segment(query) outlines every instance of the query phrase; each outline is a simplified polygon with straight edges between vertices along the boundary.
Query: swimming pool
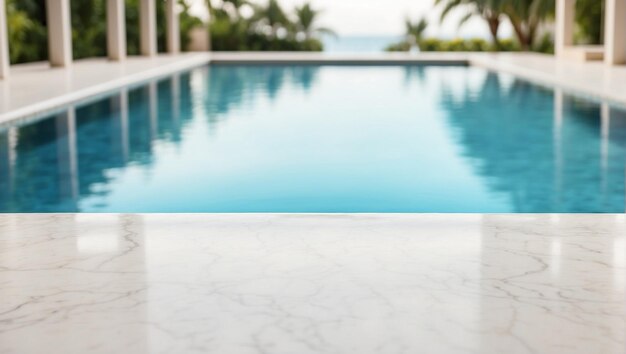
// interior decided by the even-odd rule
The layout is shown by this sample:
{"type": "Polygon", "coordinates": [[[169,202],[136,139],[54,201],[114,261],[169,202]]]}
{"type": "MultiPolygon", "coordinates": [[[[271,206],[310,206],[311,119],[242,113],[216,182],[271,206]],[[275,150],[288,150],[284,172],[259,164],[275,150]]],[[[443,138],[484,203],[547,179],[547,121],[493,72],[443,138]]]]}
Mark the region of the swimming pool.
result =
{"type": "Polygon", "coordinates": [[[124,91],[32,121],[0,128],[0,212],[534,212],[625,212],[626,112],[618,108],[543,88],[504,74],[496,74],[479,68],[455,66],[418,66],[210,65],[124,91]]]}

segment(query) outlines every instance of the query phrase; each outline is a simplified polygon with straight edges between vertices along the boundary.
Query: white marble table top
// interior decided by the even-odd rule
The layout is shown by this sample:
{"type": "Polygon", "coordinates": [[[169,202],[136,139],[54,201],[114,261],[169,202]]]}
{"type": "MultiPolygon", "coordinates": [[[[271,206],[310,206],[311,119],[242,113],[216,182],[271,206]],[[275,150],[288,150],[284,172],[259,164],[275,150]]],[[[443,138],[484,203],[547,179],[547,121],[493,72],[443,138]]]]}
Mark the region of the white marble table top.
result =
{"type": "Polygon", "coordinates": [[[202,214],[136,215],[90,214],[0,215],[0,353],[224,353],[228,354],[251,353],[362,353],[624,353],[626,349],[626,215],[228,215],[202,214]]]}

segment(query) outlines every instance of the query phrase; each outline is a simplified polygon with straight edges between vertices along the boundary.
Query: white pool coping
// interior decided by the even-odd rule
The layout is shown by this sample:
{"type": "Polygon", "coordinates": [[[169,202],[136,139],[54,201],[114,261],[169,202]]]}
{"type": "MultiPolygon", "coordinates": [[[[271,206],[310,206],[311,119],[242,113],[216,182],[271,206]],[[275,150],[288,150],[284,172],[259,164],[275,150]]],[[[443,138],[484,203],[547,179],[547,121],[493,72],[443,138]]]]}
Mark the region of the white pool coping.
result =
{"type": "Polygon", "coordinates": [[[481,67],[497,72],[505,72],[540,85],[559,88],[571,93],[626,106],[626,66],[607,66],[599,62],[583,63],[556,60],[553,56],[531,53],[397,53],[332,55],[323,53],[235,52],[187,53],[177,55],[161,55],[153,58],[133,57],[123,62],[112,62],[102,58],[76,61],[72,67],[63,69],[51,68],[45,63],[39,63],[13,66],[11,79],[0,81],[0,124],[40,115],[55,109],[114,91],[121,88],[211,63],[218,64],[307,64],[352,65],[464,65],[481,67]]]}
{"type": "Polygon", "coordinates": [[[152,58],[131,57],[126,62],[111,62],[105,59],[90,59],[77,61],[71,68],[62,69],[49,67],[48,63],[37,63],[15,66],[9,80],[0,81],[0,123],[29,118],[36,115],[40,115],[67,105],[117,90],[123,87],[166,76],[198,66],[208,64],[210,56],[208,53],[187,53],[174,56],[165,55],[152,58]]]}
{"type": "Polygon", "coordinates": [[[626,66],[608,66],[601,62],[581,62],[555,59],[553,56],[534,53],[501,53],[497,54],[475,54],[469,55],[469,65],[478,67],[482,67],[495,72],[509,73],[517,77],[542,86],[560,89],[567,93],[603,101],[624,107],[626,103],[626,66]]]}

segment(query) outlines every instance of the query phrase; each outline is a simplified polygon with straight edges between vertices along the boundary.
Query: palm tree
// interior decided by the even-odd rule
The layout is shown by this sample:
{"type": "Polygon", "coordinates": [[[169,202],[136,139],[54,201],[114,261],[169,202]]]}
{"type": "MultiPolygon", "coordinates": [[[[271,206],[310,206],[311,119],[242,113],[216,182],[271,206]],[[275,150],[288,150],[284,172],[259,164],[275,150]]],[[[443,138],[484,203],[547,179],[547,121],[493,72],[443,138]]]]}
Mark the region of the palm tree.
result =
{"type": "Polygon", "coordinates": [[[321,12],[312,8],[308,2],[299,7],[295,7],[295,13],[297,20],[296,24],[296,28],[304,34],[307,40],[312,38],[316,34],[328,34],[336,36],[335,32],[328,28],[322,27],[317,27],[316,24],[318,18],[321,12]]]}
{"type": "MultiPolygon", "coordinates": [[[[234,8],[238,9],[242,7],[242,6],[250,3],[246,0],[222,0],[222,6],[227,3],[231,4],[234,8]]],[[[205,0],[205,2],[209,10],[215,9],[215,7],[213,4],[213,0],[205,0]]]]}
{"type": "Polygon", "coordinates": [[[407,42],[411,48],[414,46],[420,49],[421,44],[424,33],[428,26],[428,21],[424,18],[422,18],[416,22],[412,22],[408,17],[405,21],[406,34],[407,38],[407,42]]]}
{"type": "Polygon", "coordinates": [[[554,0],[511,0],[503,2],[503,9],[510,21],[520,44],[523,50],[528,50],[532,49],[536,36],[538,28],[546,19],[554,14],[555,6],[554,0]]]}
{"type": "Polygon", "coordinates": [[[272,37],[275,37],[279,29],[282,28],[288,29],[292,24],[277,0],[269,0],[266,6],[254,5],[254,14],[250,21],[257,24],[257,25],[268,26],[270,27],[272,37]]]}
{"type": "Polygon", "coordinates": [[[222,0],[220,6],[216,7],[213,3],[214,0],[206,0],[205,2],[209,11],[212,16],[221,15],[227,15],[235,19],[235,20],[240,18],[240,14],[239,11],[242,6],[249,4],[248,0],[222,0]]]}
{"type": "Polygon", "coordinates": [[[494,44],[497,49],[501,47],[500,46],[498,34],[502,19],[503,11],[503,5],[509,2],[506,0],[436,0],[435,5],[445,4],[441,16],[441,21],[445,20],[452,10],[463,7],[469,10],[460,20],[458,26],[461,27],[471,18],[475,16],[481,17],[487,24],[494,44]]]}

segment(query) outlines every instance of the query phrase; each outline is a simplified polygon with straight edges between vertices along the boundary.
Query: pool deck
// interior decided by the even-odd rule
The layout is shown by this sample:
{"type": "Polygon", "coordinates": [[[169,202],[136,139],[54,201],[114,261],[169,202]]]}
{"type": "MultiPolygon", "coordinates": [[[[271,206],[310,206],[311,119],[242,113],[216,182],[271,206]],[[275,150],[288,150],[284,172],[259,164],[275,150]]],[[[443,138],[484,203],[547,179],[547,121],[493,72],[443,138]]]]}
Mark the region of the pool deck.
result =
{"type": "Polygon", "coordinates": [[[231,354],[386,353],[551,353],[623,353],[626,346],[626,215],[607,215],[353,214],[349,215],[277,214],[46,214],[0,214],[0,353],[227,353],[231,354]]]}
{"type": "Polygon", "coordinates": [[[68,104],[111,92],[126,86],[161,77],[207,63],[210,55],[206,53],[187,53],[175,56],[163,55],[152,58],[130,57],[126,62],[112,62],[105,59],[88,59],[76,61],[71,68],[50,68],[48,63],[36,63],[13,66],[10,79],[6,80],[0,80],[0,123],[42,114],[68,104]]]}
{"type": "Polygon", "coordinates": [[[551,88],[555,87],[561,89],[567,93],[589,97],[626,107],[626,66],[608,66],[600,62],[579,62],[563,60],[556,60],[553,56],[531,53],[502,53],[500,54],[478,54],[470,55],[469,60],[471,66],[483,67],[492,71],[508,73],[531,82],[551,88]]]}
{"type": "Polygon", "coordinates": [[[626,106],[626,66],[607,67],[601,63],[581,63],[555,60],[552,56],[530,53],[442,53],[351,55],[331,55],[320,53],[187,53],[175,56],[163,55],[152,58],[132,57],[124,62],[112,62],[105,59],[89,59],[76,61],[72,67],[67,69],[49,68],[47,62],[13,66],[11,79],[0,81],[0,123],[41,115],[65,105],[111,92],[122,87],[139,83],[212,62],[220,64],[231,63],[284,64],[290,63],[311,64],[390,65],[422,64],[427,65],[467,65],[483,67],[493,71],[508,73],[541,85],[560,88],[568,92],[626,106]]]}

